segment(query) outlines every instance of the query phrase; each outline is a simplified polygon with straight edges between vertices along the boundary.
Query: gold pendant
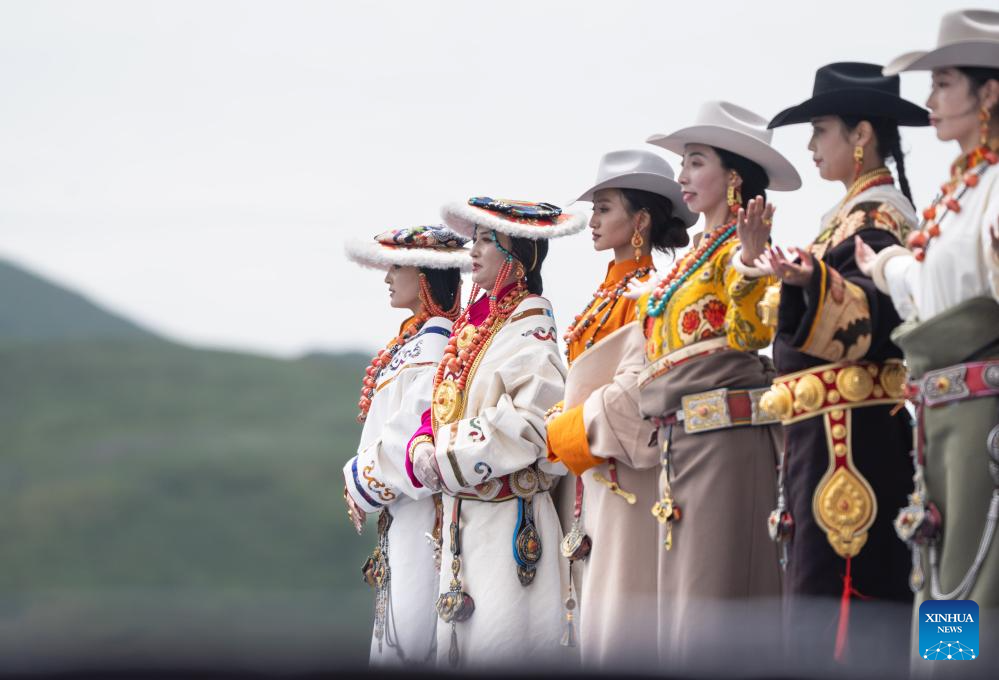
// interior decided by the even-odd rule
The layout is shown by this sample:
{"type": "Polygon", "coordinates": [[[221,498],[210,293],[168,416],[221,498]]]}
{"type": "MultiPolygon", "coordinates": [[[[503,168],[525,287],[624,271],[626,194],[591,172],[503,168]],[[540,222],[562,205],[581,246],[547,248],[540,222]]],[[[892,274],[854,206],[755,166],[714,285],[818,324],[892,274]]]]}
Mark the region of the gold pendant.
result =
{"type": "Polygon", "coordinates": [[[671,488],[668,481],[665,469],[660,472],[660,480],[664,490],[661,499],[655,503],[651,510],[652,514],[661,525],[664,525],[665,535],[663,546],[668,552],[672,547],[672,527],[674,522],[680,520],[681,516],[680,508],[676,505],[671,493],[671,488]]]}
{"type": "Polygon", "coordinates": [[[813,514],[817,524],[826,534],[828,542],[837,554],[844,559],[858,554],[866,542],[869,530],[875,520],[877,509],[876,497],[870,485],[853,465],[850,444],[850,410],[836,410],[824,416],[830,459],[829,468],[817,486],[813,498],[813,514]]]}
{"type": "Polygon", "coordinates": [[[465,349],[470,346],[478,328],[470,324],[464,326],[458,334],[456,342],[458,349],[465,349]]]}
{"type": "Polygon", "coordinates": [[[433,400],[433,413],[439,424],[449,424],[457,419],[461,412],[463,397],[462,392],[454,381],[450,379],[446,379],[439,384],[434,393],[433,400]]]}
{"type": "Polygon", "coordinates": [[[628,504],[632,505],[636,503],[637,499],[634,493],[623,490],[618,483],[611,480],[605,477],[600,472],[593,472],[593,480],[607,487],[610,492],[623,498],[628,504]]]}

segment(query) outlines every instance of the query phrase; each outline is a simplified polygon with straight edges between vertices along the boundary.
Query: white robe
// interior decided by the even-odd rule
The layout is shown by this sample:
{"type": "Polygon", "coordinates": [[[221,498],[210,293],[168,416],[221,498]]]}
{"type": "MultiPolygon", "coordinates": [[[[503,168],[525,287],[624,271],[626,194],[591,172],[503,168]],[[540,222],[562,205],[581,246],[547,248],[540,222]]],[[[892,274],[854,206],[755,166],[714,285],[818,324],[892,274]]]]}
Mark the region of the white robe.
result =
{"type": "Polygon", "coordinates": [[[348,494],[368,514],[380,510],[391,512],[392,520],[388,533],[391,594],[386,634],[396,640],[399,650],[372,636],[370,660],[373,665],[394,665],[402,663],[401,651],[406,661],[419,663],[425,660],[433,645],[436,616],[434,607],[438,580],[431,547],[425,535],[434,528],[435,514],[432,494],[426,488],[416,488],[411,482],[405,468],[406,449],[410,436],[420,426],[422,415],[429,407],[434,375],[450,336],[451,322],[443,317],[431,317],[419,332],[407,342],[377,377],[374,395],[362,433],[358,451],[344,466],[344,477],[348,494]]]}
{"type": "MultiPolygon", "coordinates": [[[[561,399],[564,389],[565,369],[558,351],[556,329],[549,302],[541,297],[527,297],[493,337],[468,384],[465,410],[459,421],[437,427],[435,461],[444,486],[444,542],[439,591],[446,592],[450,587],[452,557],[449,527],[457,491],[495,493],[498,483],[489,481],[534,465],[547,474],[565,475],[565,466],[548,462],[544,413],[561,399]]],[[[461,579],[463,590],[472,596],[476,608],[471,618],[456,625],[460,668],[493,668],[522,673],[537,670],[538,664],[557,663],[566,655],[560,644],[563,622],[562,606],[568,566],[560,554],[561,528],[550,494],[546,491],[533,496],[535,523],[541,538],[542,552],[532,584],[523,587],[518,579],[512,544],[518,517],[517,499],[498,502],[463,500],[460,513],[461,579]]],[[[438,622],[438,663],[443,669],[448,667],[452,625],[438,622]]]]}
{"type": "Polygon", "coordinates": [[[875,265],[874,280],[879,289],[890,295],[900,316],[910,321],[925,321],[973,297],[992,297],[999,300],[999,263],[991,244],[990,229],[999,223],[999,165],[993,165],[984,172],[977,186],[969,190],[961,200],[959,213],[948,212],[940,222],[940,235],[932,240],[921,263],[902,247],[889,248],[880,252],[875,265]]]}

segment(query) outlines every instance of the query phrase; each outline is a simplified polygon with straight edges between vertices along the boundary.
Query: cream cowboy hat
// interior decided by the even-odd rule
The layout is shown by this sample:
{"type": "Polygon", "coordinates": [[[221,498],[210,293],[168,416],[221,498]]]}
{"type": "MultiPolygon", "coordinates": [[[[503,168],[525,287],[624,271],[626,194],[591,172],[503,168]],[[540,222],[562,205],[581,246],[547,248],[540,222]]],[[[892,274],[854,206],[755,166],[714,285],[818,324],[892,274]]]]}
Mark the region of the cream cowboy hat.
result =
{"type": "Polygon", "coordinates": [[[648,138],[647,142],[667,149],[682,156],[686,144],[704,144],[723,149],[757,163],[766,172],[769,182],[767,189],[786,191],[798,189],[801,185],[800,176],[791,163],[771,145],[772,131],[767,128],[767,120],[749,110],[725,101],[705,102],[699,110],[695,125],[680,129],[668,135],[654,135],[648,138]]]}
{"type": "Polygon", "coordinates": [[[345,244],[345,251],[348,258],[356,263],[366,267],[384,270],[394,265],[438,269],[457,269],[468,272],[471,267],[469,251],[465,246],[469,240],[443,225],[428,225],[389,230],[381,233],[367,241],[352,241],[345,244]]]}
{"type": "Polygon", "coordinates": [[[936,48],[928,51],[912,51],[897,57],[882,70],[885,75],[894,75],[904,71],[927,70],[942,67],[974,67],[999,68],[999,12],[987,10],[962,10],[945,14],[941,20],[936,48]]]}
{"type": "Polygon", "coordinates": [[[577,198],[576,201],[592,201],[596,192],[604,189],[619,188],[641,190],[663,196],[672,202],[674,215],[682,220],[688,228],[698,220],[698,215],[688,210],[682,199],[682,189],[675,180],[672,168],[662,157],[653,152],[641,150],[622,150],[607,153],[601,159],[598,169],[596,183],[577,198]]]}
{"type": "Polygon", "coordinates": [[[586,214],[564,211],[556,205],[483,197],[473,197],[467,201],[448,203],[441,208],[441,215],[446,224],[457,233],[470,238],[476,227],[491,229],[515,237],[536,240],[550,239],[575,233],[585,228],[588,221],[586,214]]]}

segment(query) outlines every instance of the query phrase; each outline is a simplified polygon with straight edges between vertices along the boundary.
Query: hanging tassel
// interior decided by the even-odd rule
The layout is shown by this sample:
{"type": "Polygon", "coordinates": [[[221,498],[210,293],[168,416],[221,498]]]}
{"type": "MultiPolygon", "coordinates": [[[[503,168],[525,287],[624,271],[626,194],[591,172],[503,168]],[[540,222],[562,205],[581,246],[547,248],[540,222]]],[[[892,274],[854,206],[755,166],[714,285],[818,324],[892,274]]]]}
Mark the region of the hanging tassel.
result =
{"type": "Polygon", "coordinates": [[[565,630],[561,639],[561,646],[566,647],[577,647],[577,642],[574,619],[574,611],[576,607],[576,594],[572,576],[572,571],[573,561],[569,562],[569,588],[567,597],[564,602],[566,623],[565,630]]]}
{"type": "Polygon", "coordinates": [[[834,657],[837,662],[844,663],[847,649],[847,640],[849,621],[851,592],[853,591],[852,585],[851,570],[851,558],[847,556],[844,580],[844,585],[841,597],[839,619],[835,644],[835,650],[834,657]]]}
{"type": "Polygon", "coordinates": [[[456,630],[456,623],[452,622],[451,629],[451,642],[448,656],[450,667],[457,667],[460,660],[460,655],[458,647],[458,640],[456,630]]]}

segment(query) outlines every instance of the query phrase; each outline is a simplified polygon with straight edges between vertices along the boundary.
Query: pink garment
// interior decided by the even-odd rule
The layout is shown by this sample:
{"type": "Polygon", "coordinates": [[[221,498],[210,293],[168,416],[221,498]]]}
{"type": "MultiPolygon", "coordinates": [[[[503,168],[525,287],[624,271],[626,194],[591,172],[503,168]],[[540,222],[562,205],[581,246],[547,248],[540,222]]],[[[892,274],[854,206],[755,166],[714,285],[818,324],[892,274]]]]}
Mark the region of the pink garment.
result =
{"type": "MultiPolygon", "coordinates": [[[[485,321],[489,314],[489,295],[483,295],[468,308],[467,313],[470,325],[478,327],[485,321]]],[[[415,438],[425,435],[434,438],[430,411],[429,409],[422,415],[422,424],[412,436],[407,444],[407,453],[411,448],[415,438]]],[[[411,459],[407,454],[405,464],[406,471],[415,488],[423,488],[422,484],[415,476],[411,459]]],[[[497,298],[500,299],[510,291],[515,284],[510,284],[501,291],[497,298]]]]}

